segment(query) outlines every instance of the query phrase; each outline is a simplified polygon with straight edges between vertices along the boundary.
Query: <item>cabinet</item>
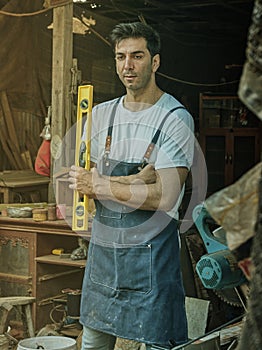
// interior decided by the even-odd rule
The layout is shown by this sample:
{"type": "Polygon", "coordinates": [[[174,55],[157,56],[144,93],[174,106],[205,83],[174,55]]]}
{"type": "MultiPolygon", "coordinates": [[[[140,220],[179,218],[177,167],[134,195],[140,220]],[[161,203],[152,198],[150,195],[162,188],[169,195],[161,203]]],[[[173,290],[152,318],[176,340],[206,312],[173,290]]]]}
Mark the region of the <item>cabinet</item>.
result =
{"type": "MultiPolygon", "coordinates": [[[[50,312],[54,306],[53,299],[63,296],[62,290],[67,288],[74,289],[81,289],[82,282],[86,260],[78,260],[74,261],[69,258],[64,259],[51,253],[53,249],[62,247],[66,250],[71,251],[78,247],[78,234],[72,231],[65,221],[61,220],[53,221],[36,222],[31,219],[18,219],[6,217],[0,217],[0,296],[15,296],[13,295],[33,296],[37,299],[33,307],[33,320],[36,331],[40,329],[50,322],[50,312]]],[[[83,239],[88,239],[89,235],[88,232],[83,239]]]]}
{"type": "Polygon", "coordinates": [[[200,144],[206,160],[208,176],[208,183],[207,196],[232,183],[260,160],[260,151],[261,127],[258,118],[249,111],[241,102],[236,95],[228,95],[200,94],[199,109],[199,126],[200,144]]]}

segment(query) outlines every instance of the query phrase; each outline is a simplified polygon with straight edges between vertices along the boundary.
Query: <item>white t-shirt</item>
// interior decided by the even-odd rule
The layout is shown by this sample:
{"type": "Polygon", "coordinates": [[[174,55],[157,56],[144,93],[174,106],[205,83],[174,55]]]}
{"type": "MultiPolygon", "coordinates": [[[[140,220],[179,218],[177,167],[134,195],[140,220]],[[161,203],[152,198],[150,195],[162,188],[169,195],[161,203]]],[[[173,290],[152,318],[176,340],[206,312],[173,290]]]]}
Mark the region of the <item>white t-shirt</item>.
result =
{"type": "MultiPolygon", "coordinates": [[[[123,105],[123,96],[120,100],[116,109],[113,127],[112,140],[109,158],[126,162],[134,163],[143,162],[143,157],[148,147],[162,120],[170,110],[181,105],[174,97],[165,92],[158,101],[153,105],[141,111],[133,112],[127,109],[123,105]]],[[[186,109],[178,109],[169,115],[162,128],[158,141],[150,158],[149,162],[154,164],[155,169],[160,169],[174,167],[186,167],[190,169],[193,160],[194,144],[194,124],[193,119],[186,109]]],[[[116,104],[117,98],[100,104],[94,107],[92,113],[91,161],[97,163],[98,170],[101,170],[100,163],[103,158],[107,133],[113,107],[116,104]]],[[[168,214],[177,219],[178,215],[177,211],[182,199],[183,191],[176,205],[168,214]]],[[[84,131],[83,139],[86,136],[84,131]]]]}

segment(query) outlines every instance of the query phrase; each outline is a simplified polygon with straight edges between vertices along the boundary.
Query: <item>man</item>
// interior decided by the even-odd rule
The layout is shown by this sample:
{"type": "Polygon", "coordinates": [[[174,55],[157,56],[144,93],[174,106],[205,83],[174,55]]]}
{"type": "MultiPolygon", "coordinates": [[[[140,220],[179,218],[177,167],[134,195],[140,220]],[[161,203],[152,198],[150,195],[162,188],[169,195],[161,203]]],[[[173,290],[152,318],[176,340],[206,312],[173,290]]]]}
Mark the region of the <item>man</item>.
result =
{"type": "Polygon", "coordinates": [[[187,326],[179,259],[178,210],[183,194],[184,184],[192,162],[194,141],[192,117],[175,98],[161,90],[156,84],[155,75],[160,65],[160,37],[150,26],[139,23],[123,23],[116,26],[111,34],[116,63],[116,71],[126,90],[126,94],[120,98],[100,104],[93,109],[93,118],[91,148],[91,161],[96,165],[90,172],[78,167],[73,166],[70,173],[70,188],[95,199],[96,207],[96,215],[93,221],[91,241],[89,245],[88,260],[82,289],[81,316],[80,320],[83,325],[82,350],[92,349],[112,350],[117,337],[135,340],[144,343],[149,347],[153,344],[169,348],[187,341],[187,326]]]}

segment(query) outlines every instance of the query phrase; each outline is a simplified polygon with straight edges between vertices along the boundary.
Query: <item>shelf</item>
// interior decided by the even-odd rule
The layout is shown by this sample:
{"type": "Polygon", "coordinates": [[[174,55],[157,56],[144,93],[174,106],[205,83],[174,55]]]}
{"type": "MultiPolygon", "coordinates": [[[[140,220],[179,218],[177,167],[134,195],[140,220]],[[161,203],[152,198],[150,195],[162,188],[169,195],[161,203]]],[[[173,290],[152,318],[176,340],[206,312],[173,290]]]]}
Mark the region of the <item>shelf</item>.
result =
{"type": "Polygon", "coordinates": [[[76,267],[85,268],[86,264],[86,260],[72,260],[69,258],[60,258],[60,256],[58,256],[50,254],[51,255],[40,256],[42,257],[36,257],[35,260],[38,263],[48,264],[59,265],[76,267]]]}
{"type": "Polygon", "coordinates": [[[37,299],[32,308],[32,314],[35,330],[38,331],[46,325],[50,323],[50,313],[53,307],[52,298],[61,294],[61,291],[67,288],[73,289],[81,289],[86,263],[86,259],[80,260],[72,260],[68,257],[51,254],[52,250],[62,244],[65,252],[72,252],[78,245],[78,241],[79,235],[73,231],[67,221],[61,220],[37,222],[30,218],[11,218],[0,215],[0,241],[1,239],[0,284],[1,293],[3,296],[14,295],[19,295],[24,296],[31,295],[37,299]],[[19,269],[21,275],[16,275],[19,269]],[[8,259],[9,264],[5,263],[8,259]]]}
{"type": "Polygon", "coordinates": [[[232,125],[234,126],[213,126],[215,127],[208,126],[202,127],[201,132],[203,132],[207,134],[216,132],[217,133],[222,133],[226,131],[235,132],[244,132],[242,131],[248,132],[252,132],[260,130],[258,126],[251,127],[249,126],[242,126],[242,127],[232,125]]]}
{"type": "Polygon", "coordinates": [[[30,283],[32,280],[33,279],[29,276],[24,276],[15,274],[5,273],[0,272],[0,280],[2,280],[10,282],[16,282],[26,284],[26,283],[30,283]]]}
{"type": "Polygon", "coordinates": [[[208,196],[220,189],[230,185],[260,160],[261,124],[259,120],[239,99],[237,95],[232,95],[212,93],[201,93],[199,101],[199,138],[201,147],[205,157],[208,175],[208,186],[207,190],[208,196]]]}
{"type": "Polygon", "coordinates": [[[88,238],[92,235],[90,233],[92,224],[90,221],[89,223],[88,232],[76,232],[72,231],[68,221],[63,220],[47,221],[38,222],[40,221],[35,221],[31,218],[12,218],[4,216],[0,216],[0,222],[1,228],[12,231],[15,229],[16,231],[42,233],[51,234],[49,235],[74,236],[80,235],[88,238]]]}
{"type": "Polygon", "coordinates": [[[230,99],[237,99],[238,101],[239,97],[237,95],[232,93],[233,94],[226,93],[228,94],[222,93],[216,93],[210,92],[206,92],[202,94],[202,98],[203,100],[208,99],[223,99],[221,100],[230,99]]]}

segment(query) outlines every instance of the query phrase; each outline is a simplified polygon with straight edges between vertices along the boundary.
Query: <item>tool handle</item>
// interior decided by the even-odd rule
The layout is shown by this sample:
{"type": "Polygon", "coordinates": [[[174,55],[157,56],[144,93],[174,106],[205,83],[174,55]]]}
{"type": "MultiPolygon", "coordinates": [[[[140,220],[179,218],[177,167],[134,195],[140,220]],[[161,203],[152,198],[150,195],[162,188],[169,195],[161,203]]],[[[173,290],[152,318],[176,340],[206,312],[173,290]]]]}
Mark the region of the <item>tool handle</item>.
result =
{"type": "Polygon", "coordinates": [[[193,219],[196,226],[200,234],[205,246],[207,253],[211,253],[216,252],[222,250],[226,250],[229,248],[228,247],[220,242],[212,233],[210,229],[210,223],[212,220],[214,224],[215,222],[212,218],[203,204],[199,204],[201,205],[196,206],[193,211],[193,219]]]}

